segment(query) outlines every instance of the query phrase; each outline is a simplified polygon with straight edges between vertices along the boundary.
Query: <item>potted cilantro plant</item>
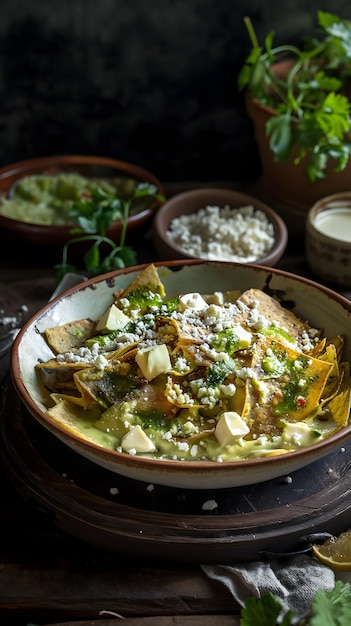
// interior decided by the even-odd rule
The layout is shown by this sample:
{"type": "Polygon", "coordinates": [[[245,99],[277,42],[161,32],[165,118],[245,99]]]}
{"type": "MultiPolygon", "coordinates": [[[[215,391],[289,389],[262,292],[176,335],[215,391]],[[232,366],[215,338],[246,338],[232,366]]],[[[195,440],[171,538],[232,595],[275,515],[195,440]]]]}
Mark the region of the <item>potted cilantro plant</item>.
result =
{"type": "Polygon", "coordinates": [[[264,187],[274,197],[293,207],[307,209],[320,197],[349,189],[351,173],[351,105],[349,100],[351,83],[351,21],[342,20],[331,13],[318,11],[318,23],[322,34],[322,38],[305,38],[300,47],[289,44],[274,46],[274,30],[267,35],[263,47],[259,44],[250,18],[244,18],[252,46],[251,50],[238,76],[238,88],[245,93],[247,112],[252,120],[261,161],[264,187]]]}

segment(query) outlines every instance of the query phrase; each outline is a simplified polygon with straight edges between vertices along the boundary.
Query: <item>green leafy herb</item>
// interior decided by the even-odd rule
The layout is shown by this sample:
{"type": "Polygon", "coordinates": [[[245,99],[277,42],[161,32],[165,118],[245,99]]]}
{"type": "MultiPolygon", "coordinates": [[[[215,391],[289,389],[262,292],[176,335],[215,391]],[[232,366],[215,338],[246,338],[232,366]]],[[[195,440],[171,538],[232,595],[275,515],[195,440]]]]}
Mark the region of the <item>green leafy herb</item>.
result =
{"type": "MultiPolygon", "coordinates": [[[[246,602],[241,612],[240,626],[257,626],[258,624],[261,626],[275,626],[278,622],[278,618],[282,610],[282,605],[278,599],[272,594],[270,593],[259,599],[253,598],[249,598],[246,602]]],[[[284,621],[280,622],[285,626],[287,626],[292,623],[291,620],[294,615],[291,611],[286,615],[284,617],[284,621]]]]}
{"type": "Polygon", "coordinates": [[[289,611],[283,615],[283,606],[279,599],[270,593],[265,595],[260,598],[250,598],[246,601],[244,606],[241,611],[240,626],[285,626],[349,626],[351,623],[351,587],[349,583],[345,583],[339,580],[335,584],[334,589],[328,591],[318,590],[312,603],[310,613],[301,619],[297,618],[293,611],[289,611]]]}
{"type": "Polygon", "coordinates": [[[279,327],[272,325],[271,326],[264,328],[261,329],[260,332],[262,334],[269,337],[273,337],[281,338],[286,341],[292,344],[296,344],[296,340],[288,333],[283,329],[279,327]]]}
{"type": "Polygon", "coordinates": [[[156,185],[140,182],[135,188],[131,196],[127,198],[119,197],[99,187],[92,189],[91,196],[82,198],[74,204],[69,216],[77,221],[78,227],[71,230],[71,234],[77,234],[77,237],[71,239],[64,245],[61,264],[55,266],[58,281],[68,272],[74,272],[78,269],[67,258],[72,245],[81,245],[91,241],[93,243],[84,254],[83,259],[84,266],[90,275],[97,275],[136,264],[136,253],[133,248],[125,244],[128,225],[128,218],[131,212],[133,202],[142,198],[154,198],[162,202],[165,198],[157,193],[156,185]],[[121,232],[119,242],[115,243],[106,233],[115,220],[121,220],[121,232]]]}
{"type": "Polygon", "coordinates": [[[343,20],[330,13],[318,11],[318,22],[324,36],[323,40],[306,38],[300,48],[292,45],[280,45],[273,48],[274,30],[267,35],[264,46],[259,45],[250,18],[244,18],[251,42],[252,48],[238,77],[239,90],[247,90],[248,96],[258,99],[260,103],[275,111],[266,124],[271,149],[277,161],[287,161],[291,159],[297,164],[307,155],[307,173],[311,183],[326,177],[327,164],[331,159],[337,172],[345,168],[351,153],[351,107],[349,99],[351,88],[351,21],[343,20]],[[275,64],[283,60],[290,60],[290,65],[285,75],[277,71],[275,64]]]}
{"type": "Polygon", "coordinates": [[[236,364],[233,359],[230,358],[224,361],[218,361],[209,367],[208,372],[208,383],[211,387],[215,387],[224,381],[226,377],[233,373],[235,370],[236,364]]]}
{"type": "Polygon", "coordinates": [[[150,285],[149,287],[144,287],[136,289],[129,293],[126,299],[129,304],[124,306],[124,310],[128,315],[128,311],[138,309],[142,315],[149,311],[151,307],[159,307],[163,301],[162,296],[158,293],[156,284],[155,286],[150,285]]]}
{"type": "Polygon", "coordinates": [[[137,408],[135,411],[136,416],[140,422],[144,430],[153,429],[159,431],[166,432],[170,430],[171,428],[178,432],[179,426],[178,420],[174,419],[170,419],[169,415],[156,408],[140,409],[137,408]]]}
{"type": "Polygon", "coordinates": [[[231,354],[239,349],[240,339],[233,329],[226,329],[222,331],[219,331],[217,337],[213,342],[213,346],[215,347],[217,351],[222,352],[226,352],[229,354],[231,354]]]}

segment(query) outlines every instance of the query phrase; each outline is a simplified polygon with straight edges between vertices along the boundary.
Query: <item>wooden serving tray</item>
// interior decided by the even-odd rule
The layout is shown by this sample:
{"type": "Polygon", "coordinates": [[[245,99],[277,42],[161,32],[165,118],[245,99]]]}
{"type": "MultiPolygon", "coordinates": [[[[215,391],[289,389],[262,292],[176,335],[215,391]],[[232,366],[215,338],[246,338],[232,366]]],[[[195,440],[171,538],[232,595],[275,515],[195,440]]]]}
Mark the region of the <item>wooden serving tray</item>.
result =
{"type": "Polygon", "coordinates": [[[0,408],[0,460],[11,482],[25,500],[28,507],[51,521],[54,526],[90,544],[117,554],[189,563],[222,563],[245,562],[263,558],[269,553],[283,553],[306,548],[306,536],[312,533],[326,532],[338,534],[351,526],[351,442],[308,467],[286,476],[259,484],[220,490],[192,490],[171,488],[134,481],[99,467],[67,447],[41,426],[25,409],[16,394],[10,380],[5,380],[0,408]],[[216,507],[207,509],[204,503],[214,500],[216,507]]]}

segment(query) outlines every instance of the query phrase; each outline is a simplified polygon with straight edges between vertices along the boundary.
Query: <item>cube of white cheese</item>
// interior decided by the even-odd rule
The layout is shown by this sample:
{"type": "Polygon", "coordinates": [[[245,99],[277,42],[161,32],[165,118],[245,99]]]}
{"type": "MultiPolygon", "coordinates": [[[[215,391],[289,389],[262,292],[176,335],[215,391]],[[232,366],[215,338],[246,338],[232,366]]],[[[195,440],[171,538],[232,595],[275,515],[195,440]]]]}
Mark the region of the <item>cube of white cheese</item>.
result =
{"type": "Polygon", "coordinates": [[[208,306],[201,294],[194,292],[196,293],[187,293],[182,295],[179,300],[178,308],[180,311],[184,311],[188,308],[194,310],[202,310],[208,306]]]}
{"type": "Polygon", "coordinates": [[[171,367],[171,363],[169,353],[166,344],[159,344],[157,345],[138,350],[135,359],[142,372],[143,376],[148,380],[151,380],[157,376],[168,371],[171,367]]]}
{"type": "Polygon", "coordinates": [[[155,445],[147,435],[140,425],[135,425],[123,438],[121,442],[121,446],[124,451],[127,452],[135,451],[135,453],[144,453],[151,452],[155,451],[155,445]]]}
{"type": "Polygon", "coordinates": [[[131,319],[126,315],[114,304],[111,304],[106,310],[100,318],[97,324],[96,329],[98,331],[105,333],[123,328],[131,319]]]}
{"type": "Polygon", "coordinates": [[[211,319],[211,318],[220,320],[223,316],[223,306],[220,306],[216,304],[209,304],[207,308],[204,314],[205,314],[205,319],[206,321],[211,319]]]}
{"type": "Polygon", "coordinates": [[[239,350],[247,348],[251,345],[252,337],[251,333],[249,332],[241,326],[237,325],[232,328],[233,334],[237,337],[239,342],[238,344],[238,348],[239,350]]]}
{"type": "Polygon", "coordinates": [[[311,444],[315,443],[318,435],[315,431],[311,430],[310,426],[303,422],[297,422],[293,423],[287,423],[284,427],[282,434],[282,441],[285,443],[294,445],[296,447],[304,447],[311,444]]]}
{"type": "Polygon", "coordinates": [[[236,411],[229,411],[222,414],[217,424],[215,431],[215,435],[219,443],[223,446],[232,444],[242,437],[250,432],[250,430],[246,423],[236,411]]]}

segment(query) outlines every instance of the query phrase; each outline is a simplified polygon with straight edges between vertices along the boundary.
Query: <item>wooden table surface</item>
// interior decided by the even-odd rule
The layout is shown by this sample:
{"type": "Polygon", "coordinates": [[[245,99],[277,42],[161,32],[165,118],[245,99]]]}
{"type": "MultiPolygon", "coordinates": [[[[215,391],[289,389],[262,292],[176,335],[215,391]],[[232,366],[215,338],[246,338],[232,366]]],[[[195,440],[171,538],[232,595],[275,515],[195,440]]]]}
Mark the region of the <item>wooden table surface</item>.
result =
{"type": "MultiPolygon", "coordinates": [[[[223,626],[239,624],[239,607],[226,589],[210,580],[198,565],[175,563],[159,560],[159,554],[154,561],[119,556],[89,545],[32,516],[20,494],[14,488],[0,465],[0,517],[1,531],[0,554],[0,622],[6,626],[49,625],[100,626],[113,626],[121,623],[122,616],[124,626],[168,626],[172,625],[193,626],[223,626]]],[[[0,248],[0,289],[15,289],[19,298],[30,305],[30,313],[34,313],[47,301],[55,285],[54,263],[58,261],[54,254],[23,248],[17,250],[11,245],[2,244],[0,248]]],[[[304,257],[303,239],[298,235],[291,238],[288,248],[278,267],[300,274],[309,275],[304,257]]],[[[150,232],[135,243],[140,251],[138,262],[154,261],[150,232]]],[[[6,378],[9,360],[8,355],[0,360],[0,379],[6,378]]],[[[182,186],[172,187],[168,195],[182,190],[182,186]]],[[[188,183],[187,187],[196,187],[188,183]]]]}

